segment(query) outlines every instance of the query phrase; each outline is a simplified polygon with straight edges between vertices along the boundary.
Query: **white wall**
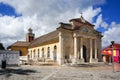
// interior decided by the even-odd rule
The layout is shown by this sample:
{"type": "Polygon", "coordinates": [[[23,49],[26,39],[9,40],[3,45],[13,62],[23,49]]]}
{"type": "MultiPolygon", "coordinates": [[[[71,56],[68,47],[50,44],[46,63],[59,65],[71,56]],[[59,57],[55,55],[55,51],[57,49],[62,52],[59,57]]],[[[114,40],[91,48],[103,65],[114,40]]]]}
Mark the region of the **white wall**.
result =
{"type": "Polygon", "coordinates": [[[14,51],[4,50],[0,50],[0,66],[2,61],[2,60],[6,60],[6,63],[9,65],[19,65],[19,51],[14,51]]]}
{"type": "Polygon", "coordinates": [[[30,59],[34,61],[36,61],[38,58],[38,48],[39,50],[39,58],[42,58],[42,48],[44,48],[44,58],[47,58],[47,54],[48,50],[47,50],[49,46],[50,50],[50,57],[49,58],[53,60],[54,58],[54,53],[53,55],[54,47],[55,45],[57,48],[57,61],[59,58],[59,43],[57,42],[55,43],[49,44],[36,47],[32,48],[29,48],[28,51],[29,56],[30,54],[30,59]],[[35,57],[34,58],[34,53],[35,53],[35,57]],[[31,53],[32,51],[32,55],[31,53]],[[34,51],[35,49],[35,52],[34,51]]]}

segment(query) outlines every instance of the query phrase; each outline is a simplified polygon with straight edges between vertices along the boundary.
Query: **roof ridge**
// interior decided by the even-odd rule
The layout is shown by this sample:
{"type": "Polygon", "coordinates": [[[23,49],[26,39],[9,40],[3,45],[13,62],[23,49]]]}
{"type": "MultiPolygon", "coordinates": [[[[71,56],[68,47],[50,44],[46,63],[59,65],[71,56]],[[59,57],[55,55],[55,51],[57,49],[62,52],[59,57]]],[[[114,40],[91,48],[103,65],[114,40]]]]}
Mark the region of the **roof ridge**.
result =
{"type": "Polygon", "coordinates": [[[29,47],[31,47],[35,45],[42,43],[40,42],[44,42],[50,40],[52,39],[50,38],[55,38],[58,34],[59,31],[57,30],[55,30],[51,32],[41,36],[37,38],[30,42],[29,47]]]}
{"type": "Polygon", "coordinates": [[[31,43],[40,38],[48,35],[52,33],[57,31],[58,30],[54,30],[54,31],[47,33],[36,38],[29,43],[31,43]]]}

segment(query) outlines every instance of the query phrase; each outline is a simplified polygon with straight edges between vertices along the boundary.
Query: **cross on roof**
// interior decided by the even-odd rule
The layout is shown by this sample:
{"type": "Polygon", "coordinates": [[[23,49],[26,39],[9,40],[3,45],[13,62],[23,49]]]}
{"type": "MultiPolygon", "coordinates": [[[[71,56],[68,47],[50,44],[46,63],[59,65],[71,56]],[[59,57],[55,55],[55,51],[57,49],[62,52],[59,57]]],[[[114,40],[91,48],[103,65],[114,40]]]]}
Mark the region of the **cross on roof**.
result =
{"type": "Polygon", "coordinates": [[[81,11],[80,15],[81,13],[81,17],[83,13],[81,11]]]}

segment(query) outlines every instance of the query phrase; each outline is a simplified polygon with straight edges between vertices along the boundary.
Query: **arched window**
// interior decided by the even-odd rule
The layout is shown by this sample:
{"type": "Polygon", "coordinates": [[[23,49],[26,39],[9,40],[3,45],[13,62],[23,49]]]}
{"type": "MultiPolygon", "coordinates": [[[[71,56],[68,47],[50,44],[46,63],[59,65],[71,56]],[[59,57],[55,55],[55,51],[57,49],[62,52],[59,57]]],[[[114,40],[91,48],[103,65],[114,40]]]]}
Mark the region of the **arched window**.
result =
{"type": "Polygon", "coordinates": [[[57,58],[57,46],[55,44],[54,49],[54,62],[56,62],[57,58]]]}
{"type": "Polygon", "coordinates": [[[42,48],[42,58],[44,58],[44,48],[42,48]]]}
{"type": "Polygon", "coordinates": [[[35,50],[33,50],[34,54],[34,59],[36,57],[35,50]]]}
{"type": "Polygon", "coordinates": [[[47,57],[50,57],[50,47],[48,47],[47,57]]]}
{"type": "Polygon", "coordinates": [[[58,50],[57,49],[56,44],[54,47],[54,51],[58,50]]]}
{"type": "Polygon", "coordinates": [[[39,48],[38,51],[38,57],[39,59],[40,52],[39,48]]]}

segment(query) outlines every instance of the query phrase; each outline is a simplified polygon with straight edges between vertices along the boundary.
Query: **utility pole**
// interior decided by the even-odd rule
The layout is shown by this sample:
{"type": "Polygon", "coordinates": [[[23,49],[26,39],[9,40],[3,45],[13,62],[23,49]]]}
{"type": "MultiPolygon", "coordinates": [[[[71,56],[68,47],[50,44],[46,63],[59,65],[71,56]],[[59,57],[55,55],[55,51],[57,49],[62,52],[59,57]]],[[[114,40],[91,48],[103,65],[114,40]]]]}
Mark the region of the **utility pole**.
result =
{"type": "Polygon", "coordinates": [[[111,41],[111,43],[110,47],[112,50],[112,64],[113,72],[115,72],[114,69],[114,52],[113,54],[114,46],[114,41],[111,41]]]}

